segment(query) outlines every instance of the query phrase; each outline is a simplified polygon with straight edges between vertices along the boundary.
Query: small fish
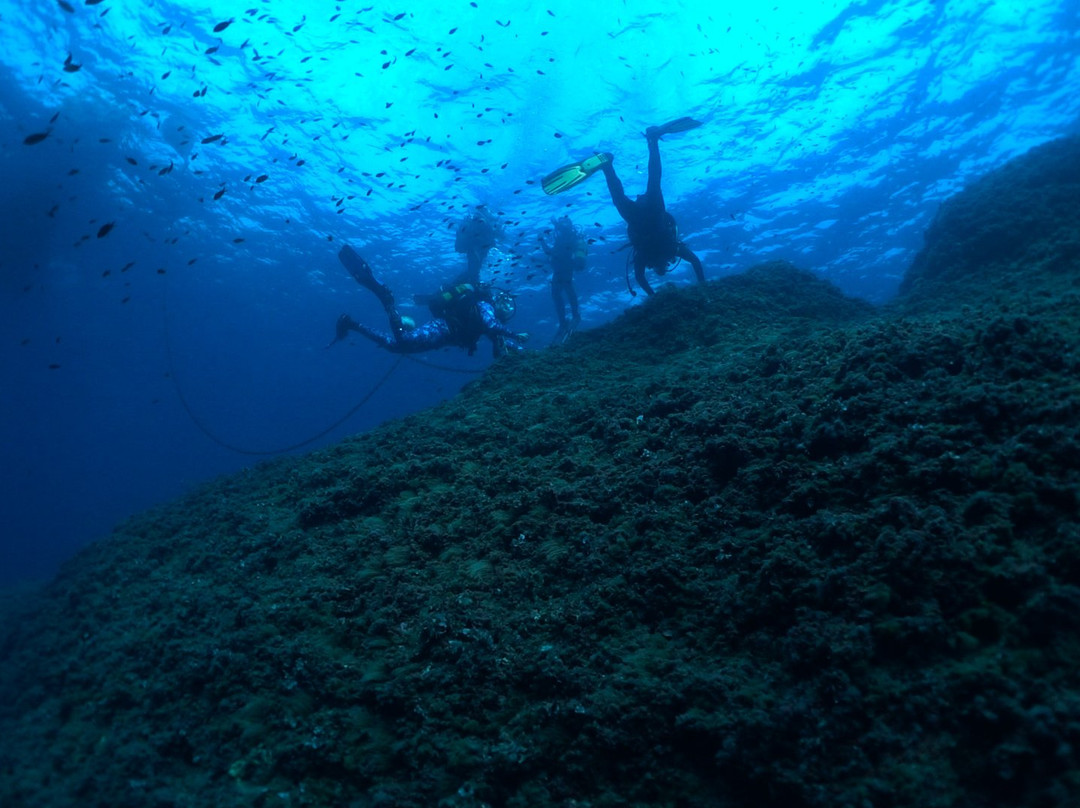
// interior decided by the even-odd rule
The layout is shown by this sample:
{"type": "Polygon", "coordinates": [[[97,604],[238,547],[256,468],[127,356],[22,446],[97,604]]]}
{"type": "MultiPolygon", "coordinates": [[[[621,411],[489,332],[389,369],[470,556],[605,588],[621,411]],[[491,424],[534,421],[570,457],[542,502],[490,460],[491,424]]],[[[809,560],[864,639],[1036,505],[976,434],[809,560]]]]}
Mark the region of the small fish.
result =
{"type": "Polygon", "coordinates": [[[73,57],[70,52],[64,62],[63,70],[67,72],[75,72],[81,69],[82,64],[73,64],[73,57]]]}
{"type": "Polygon", "coordinates": [[[209,55],[216,53],[220,47],[215,45],[208,48],[204,51],[204,54],[209,55]]]}
{"type": "Polygon", "coordinates": [[[215,142],[219,140],[223,137],[223,134],[216,134],[202,139],[201,144],[209,144],[215,142]]]}
{"type": "Polygon", "coordinates": [[[75,9],[72,5],[64,0],[58,0],[58,3],[63,10],[69,13],[74,13],[75,9]]]}
{"type": "Polygon", "coordinates": [[[237,237],[233,239],[233,243],[241,243],[245,241],[246,240],[242,237],[237,237]]]}
{"type": "Polygon", "coordinates": [[[110,231],[114,228],[116,222],[110,222],[105,224],[100,227],[97,233],[97,238],[102,238],[108,235],[110,231]]]}
{"type": "MultiPolygon", "coordinates": [[[[50,370],[60,369],[61,365],[54,363],[47,365],[50,370]]],[[[61,3],[61,5],[68,5],[65,3],[61,3]]]]}
{"type": "Polygon", "coordinates": [[[213,195],[213,200],[218,200],[226,193],[226,189],[222,188],[213,195]]]}
{"type": "Polygon", "coordinates": [[[47,138],[51,132],[51,129],[42,132],[34,133],[29,135],[24,138],[24,145],[34,145],[41,142],[47,138]]]}
{"type": "Polygon", "coordinates": [[[85,0],[85,4],[89,6],[96,5],[103,1],[104,0],[85,0]]]}
{"type": "Polygon", "coordinates": [[[255,179],[256,184],[257,183],[262,183],[266,181],[270,177],[266,174],[263,174],[259,176],[255,179]]]}
{"type": "Polygon", "coordinates": [[[221,22],[214,26],[213,31],[215,33],[219,33],[223,31],[231,25],[233,21],[231,18],[230,20],[221,22]]]}
{"type": "Polygon", "coordinates": [[[136,159],[132,157],[129,156],[125,158],[128,163],[134,166],[137,166],[138,164],[136,159]]]}

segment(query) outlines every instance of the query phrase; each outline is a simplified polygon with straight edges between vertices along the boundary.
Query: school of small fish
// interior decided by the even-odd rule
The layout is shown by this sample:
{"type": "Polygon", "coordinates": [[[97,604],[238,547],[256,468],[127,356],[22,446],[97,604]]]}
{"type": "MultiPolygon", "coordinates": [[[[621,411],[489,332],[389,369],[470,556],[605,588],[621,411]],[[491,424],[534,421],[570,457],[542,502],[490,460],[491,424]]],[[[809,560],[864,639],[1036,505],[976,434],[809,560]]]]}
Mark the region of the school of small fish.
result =
{"type": "MultiPolygon", "coordinates": [[[[170,43],[182,38],[196,57],[218,67],[223,59],[245,59],[263,71],[268,83],[251,85],[252,94],[262,102],[272,102],[273,83],[288,72],[274,66],[287,58],[286,52],[264,53],[257,44],[259,25],[273,25],[290,37],[301,36],[308,19],[305,13],[291,26],[256,6],[237,16],[206,23],[204,30],[192,31],[190,23],[160,22],[157,35],[170,43]]],[[[407,169],[410,145],[419,144],[430,150],[433,138],[415,130],[386,135],[386,152],[398,152],[398,170],[369,171],[342,166],[335,172],[354,187],[347,192],[335,191],[328,194],[333,212],[340,215],[376,192],[398,192],[408,189],[410,177],[419,178],[407,169]]],[[[545,271],[546,259],[536,253],[536,234],[522,225],[527,209],[514,212],[496,207],[484,211],[492,216],[503,234],[512,234],[505,241],[504,258],[489,268],[492,281],[507,284],[527,282],[545,271]]],[[[468,202],[452,183],[468,182],[464,171],[449,156],[434,162],[434,168],[448,173],[445,196],[411,201],[401,209],[420,215],[429,206],[438,210],[429,235],[441,238],[473,209],[486,206],[468,202]]],[[[455,69],[450,42],[483,51],[486,39],[482,33],[466,44],[459,25],[448,27],[441,42],[420,42],[395,54],[381,48],[377,62],[379,71],[392,71],[406,59],[415,64],[432,61],[440,73],[455,69]]],[[[272,186],[284,170],[275,156],[265,166],[249,167],[242,179],[206,176],[206,191],[197,201],[206,203],[237,204],[242,189],[254,194],[261,186],[272,186]]],[[[340,26],[343,38],[362,33],[378,41],[380,25],[407,29],[416,12],[379,13],[373,5],[348,9],[345,3],[335,3],[328,21],[340,26]]],[[[244,126],[231,131],[227,123],[195,135],[176,125],[181,147],[191,147],[184,169],[197,178],[207,174],[199,149],[227,150],[238,141],[253,139],[244,126]]],[[[77,121],[66,122],[57,111],[43,125],[26,127],[22,142],[27,147],[62,150],[77,156],[83,137],[77,121]]],[[[153,76],[147,104],[135,115],[155,119],[157,127],[168,126],[152,105],[159,82],[192,81],[191,98],[198,100],[216,91],[211,70],[194,64],[183,78],[175,65],[153,76]]],[[[303,169],[311,159],[334,153],[321,148],[325,132],[313,135],[309,146],[291,145],[271,121],[259,139],[290,147],[289,171],[303,169]]],[[[88,221],[89,230],[74,243],[75,247],[125,231],[123,211],[115,211],[105,222],[88,221]]],[[[94,71],[93,53],[81,53],[75,48],[57,56],[58,75],[77,73],[84,77],[94,71]]],[[[164,164],[139,153],[122,155],[130,170],[167,178],[178,166],[173,159],[164,164]]],[[[319,114],[301,121],[307,125],[322,124],[345,142],[355,127],[371,127],[367,121],[329,121],[319,114]]],[[[476,118],[495,117],[505,124],[515,112],[473,103],[476,118]]],[[[510,195],[533,194],[540,200],[537,180],[523,175],[510,195]]],[[[106,0],[84,0],[85,7],[105,6],[94,10],[99,28],[113,6],[106,0]]],[[[63,16],[87,13],[67,0],[55,0],[63,16]]],[[[515,171],[510,162],[476,168],[479,173],[515,171]]],[[[591,222],[590,244],[604,240],[601,222],[591,222]]],[[[59,200],[43,213],[52,218],[63,215],[64,201],[59,200]]],[[[460,135],[482,149],[492,144],[493,138],[470,138],[464,130],[460,135]]],[[[496,75],[515,71],[484,61],[484,70],[496,75]]],[[[513,18],[494,18],[498,30],[512,28],[513,18]]],[[[176,246],[185,234],[162,238],[162,242],[176,246]]],[[[98,144],[113,144],[111,133],[100,133],[98,144]]],[[[546,38],[548,30],[535,30],[528,35],[546,38]]],[[[137,262],[129,261],[118,273],[127,273],[137,262]]],[[[365,70],[355,70],[357,81],[365,80],[365,70]]],[[[298,60],[302,66],[314,57],[309,54],[298,60]]],[[[387,111],[396,103],[390,98],[384,102],[387,111]]],[[[167,266],[156,268],[157,275],[167,274],[167,266]]],[[[479,2],[468,2],[474,12],[481,7],[479,2]]],[[[553,139],[563,138],[561,131],[551,131],[553,139]]],[[[68,176],[76,176],[80,168],[70,168],[68,176]]],[[[232,242],[240,246],[245,238],[237,236],[232,242]]],[[[106,269],[101,277],[110,278],[115,274],[106,269]]],[[[195,255],[187,260],[188,267],[199,259],[195,255]]],[[[432,118],[438,120],[439,110],[431,110],[432,118]]],[[[142,232],[144,237],[155,241],[153,234],[142,232]]],[[[564,200],[564,207],[572,207],[573,200],[564,200]]],[[[323,234],[329,242],[335,235],[323,234]]],[[[138,183],[146,182],[136,173],[138,183]]]]}

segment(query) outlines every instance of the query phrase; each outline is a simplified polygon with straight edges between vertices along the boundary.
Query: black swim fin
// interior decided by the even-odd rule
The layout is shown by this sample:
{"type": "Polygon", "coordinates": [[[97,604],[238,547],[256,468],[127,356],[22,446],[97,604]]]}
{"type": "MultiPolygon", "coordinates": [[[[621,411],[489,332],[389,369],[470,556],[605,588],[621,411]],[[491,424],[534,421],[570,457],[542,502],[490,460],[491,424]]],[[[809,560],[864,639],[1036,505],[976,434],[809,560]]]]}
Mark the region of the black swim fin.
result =
{"type": "Polygon", "coordinates": [[[355,280],[361,285],[368,289],[376,295],[385,308],[390,308],[394,305],[393,297],[388,287],[376,280],[369,264],[350,246],[344,245],[339,253],[339,259],[355,280]]]}
{"type": "Polygon", "coordinates": [[[336,323],[334,339],[325,346],[328,348],[347,337],[349,332],[353,330],[359,330],[358,324],[347,314],[341,314],[336,323]]]}
{"type": "Polygon", "coordinates": [[[356,281],[367,288],[372,288],[376,283],[373,272],[365,260],[350,246],[344,245],[339,253],[339,259],[356,281]]]}
{"type": "Polygon", "coordinates": [[[658,138],[668,134],[675,134],[691,130],[702,125],[701,122],[689,117],[682,117],[669,122],[660,126],[650,127],[646,130],[646,136],[658,138]]]}

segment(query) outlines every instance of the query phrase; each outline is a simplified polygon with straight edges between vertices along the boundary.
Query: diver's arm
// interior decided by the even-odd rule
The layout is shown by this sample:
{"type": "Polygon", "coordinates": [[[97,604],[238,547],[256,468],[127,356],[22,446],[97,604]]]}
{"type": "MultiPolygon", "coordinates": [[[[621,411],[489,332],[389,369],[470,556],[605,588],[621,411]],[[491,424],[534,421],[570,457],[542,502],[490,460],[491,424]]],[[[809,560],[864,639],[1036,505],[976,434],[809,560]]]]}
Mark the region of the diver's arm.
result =
{"type": "Polygon", "coordinates": [[[696,254],[687,247],[684,243],[680,242],[678,246],[677,255],[684,260],[688,261],[692,265],[697,281],[704,284],[705,278],[702,263],[696,254]]]}
{"type": "Polygon", "coordinates": [[[498,336],[518,343],[523,342],[529,338],[525,332],[515,332],[507,327],[497,319],[493,305],[485,301],[477,305],[484,328],[484,334],[493,340],[498,336]]]}
{"type": "Polygon", "coordinates": [[[514,337],[506,337],[489,335],[492,342],[492,352],[493,358],[498,358],[504,355],[510,351],[520,352],[524,350],[523,343],[528,336],[527,334],[519,334],[514,337]]]}

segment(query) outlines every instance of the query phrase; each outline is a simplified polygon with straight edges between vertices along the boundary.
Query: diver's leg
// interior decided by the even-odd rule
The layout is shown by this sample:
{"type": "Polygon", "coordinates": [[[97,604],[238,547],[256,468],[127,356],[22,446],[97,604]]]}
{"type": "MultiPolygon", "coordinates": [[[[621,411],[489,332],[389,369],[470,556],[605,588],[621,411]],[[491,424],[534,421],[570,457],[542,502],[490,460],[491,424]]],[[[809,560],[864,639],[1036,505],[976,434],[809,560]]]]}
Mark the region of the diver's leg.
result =
{"type": "Polygon", "coordinates": [[[559,320],[559,327],[551,344],[563,344],[574,331],[580,320],[578,309],[578,300],[571,281],[563,280],[553,286],[553,297],[556,301],[556,308],[559,320]],[[572,319],[568,320],[566,316],[567,303],[569,303],[572,319]]]}
{"type": "Polygon", "coordinates": [[[605,176],[610,196],[619,214],[625,221],[629,222],[633,216],[635,211],[634,202],[627,197],[622,184],[613,167],[612,163],[608,162],[602,165],[602,170],[605,176]]]}
{"type": "MultiPolygon", "coordinates": [[[[400,341],[401,335],[405,331],[400,314],[397,309],[394,297],[389,287],[377,281],[369,268],[367,268],[367,277],[357,277],[358,281],[377,296],[387,315],[394,341],[400,341]]],[[[366,262],[357,257],[366,267],[366,262]]]]}
{"type": "Polygon", "coordinates": [[[326,346],[327,348],[346,338],[351,330],[359,333],[382,347],[393,350],[398,341],[399,334],[404,330],[400,318],[395,308],[391,307],[388,312],[392,333],[388,334],[370,328],[355,321],[347,314],[343,314],[337,319],[335,338],[326,346]]]}
{"type": "Polygon", "coordinates": [[[688,261],[692,266],[697,279],[699,283],[704,283],[705,280],[702,263],[695,253],[688,248],[684,243],[680,242],[678,246],[677,255],[684,260],[688,261]]]}
{"type": "Polygon", "coordinates": [[[389,310],[394,304],[393,295],[388,287],[377,281],[369,264],[351,246],[345,245],[339,253],[339,259],[356,281],[376,295],[384,307],[389,310]]]}
{"type": "Polygon", "coordinates": [[[654,294],[654,291],[650,285],[646,277],[646,267],[645,262],[635,256],[635,278],[642,289],[650,296],[654,294]]]}
{"type": "Polygon", "coordinates": [[[402,329],[396,336],[394,351],[401,353],[418,353],[433,350],[453,344],[451,332],[445,320],[441,319],[433,319],[416,328],[410,329],[402,329]]]}
{"type": "Polygon", "coordinates": [[[570,331],[572,332],[580,323],[580,314],[578,297],[572,281],[567,281],[565,289],[569,302],[571,313],[570,331]]]}
{"type": "Polygon", "coordinates": [[[480,278],[481,270],[486,261],[489,250],[488,248],[474,250],[470,249],[466,254],[467,260],[467,268],[464,274],[459,276],[455,281],[455,285],[463,283],[468,283],[478,287],[481,280],[480,278]]]}
{"type": "Polygon", "coordinates": [[[563,284],[557,281],[553,281],[551,286],[552,298],[560,327],[560,331],[566,327],[566,319],[565,304],[563,292],[563,284]]]}
{"type": "Polygon", "coordinates": [[[648,178],[646,196],[653,205],[659,204],[663,208],[663,199],[661,185],[662,166],[659,150],[659,138],[654,136],[647,136],[649,158],[648,163],[648,178]]]}
{"type": "Polygon", "coordinates": [[[407,331],[404,326],[402,318],[395,305],[391,304],[386,310],[389,322],[394,339],[400,342],[403,336],[407,331]]]}
{"type": "Polygon", "coordinates": [[[349,329],[354,330],[374,342],[380,347],[394,352],[398,351],[398,342],[393,336],[354,322],[349,329]]]}

